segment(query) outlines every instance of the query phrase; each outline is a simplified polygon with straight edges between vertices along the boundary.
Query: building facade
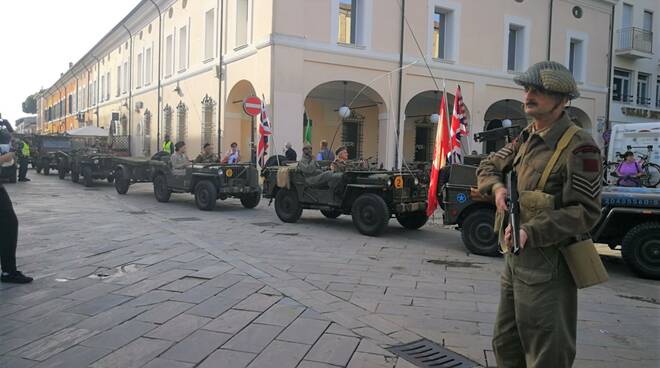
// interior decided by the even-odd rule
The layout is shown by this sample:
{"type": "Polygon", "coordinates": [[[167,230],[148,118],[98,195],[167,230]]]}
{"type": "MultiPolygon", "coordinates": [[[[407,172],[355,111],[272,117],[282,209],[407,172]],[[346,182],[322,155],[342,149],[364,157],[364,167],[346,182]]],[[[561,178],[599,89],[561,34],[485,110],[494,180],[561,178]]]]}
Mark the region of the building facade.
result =
{"type": "Polygon", "coordinates": [[[16,132],[20,134],[33,134],[37,131],[36,120],[37,122],[36,116],[30,116],[26,117],[20,118],[15,121],[16,132]]]}
{"type": "Polygon", "coordinates": [[[629,1],[618,2],[615,9],[614,30],[614,51],[612,77],[612,96],[610,118],[612,124],[654,122],[660,121],[660,43],[657,36],[660,32],[660,25],[656,18],[660,7],[660,2],[653,0],[641,0],[629,1]]]}
{"type": "Polygon", "coordinates": [[[520,126],[527,123],[522,107],[523,90],[512,82],[512,77],[537,61],[552,59],[569,65],[578,81],[581,95],[568,109],[570,116],[585,129],[591,130],[596,138],[607,116],[610,25],[615,0],[491,0],[430,0],[405,2],[405,10],[398,0],[157,0],[143,1],[50,88],[40,98],[39,128],[44,132],[61,132],[80,125],[93,124],[110,130],[115,137],[126,136],[131,155],[155,154],[167,133],[174,141],[185,140],[193,153],[208,141],[223,152],[236,141],[246,160],[257,136],[255,122],[242,110],[242,100],[255,94],[264,100],[272,125],[270,154],[280,153],[288,141],[300,153],[307,124],[311,126],[311,142],[316,148],[322,139],[334,146],[347,145],[351,157],[371,158],[389,168],[405,162],[430,160],[435,127],[430,118],[439,111],[441,92],[446,88],[450,109],[457,86],[461,87],[471,132],[465,143],[469,151],[486,149],[472,140],[473,132],[500,127],[505,118],[520,126]],[[344,105],[350,108],[348,116],[340,117],[337,110],[344,105]]]}

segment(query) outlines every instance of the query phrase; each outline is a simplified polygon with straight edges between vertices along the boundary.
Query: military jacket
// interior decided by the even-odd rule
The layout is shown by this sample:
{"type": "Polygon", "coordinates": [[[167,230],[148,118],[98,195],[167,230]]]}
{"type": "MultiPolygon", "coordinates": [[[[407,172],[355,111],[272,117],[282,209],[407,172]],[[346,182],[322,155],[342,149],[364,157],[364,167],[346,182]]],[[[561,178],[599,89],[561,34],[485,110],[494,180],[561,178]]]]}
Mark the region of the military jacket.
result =
{"type": "Polygon", "coordinates": [[[194,162],[197,163],[213,163],[218,162],[218,159],[216,155],[212,153],[208,154],[204,153],[200,153],[195,159],[194,162]]]}
{"type": "Polygon", "coordinates": [[[322,172],[318,165],[316,161],[315,161],[310,157],[303,156],[303,157],[300,161],[297,166],[305,177],[309,177],[318,175],[322,172]]]}
{"type": "MultiPolygon", "coordinates": [[[[558,159],[543,190],[554,197],[554,208],[539,212],[520,225],[528,235],[527,247],[545,247],[559,244],[578,235],[588,233],[598,221],[601,209],[600,199],[602,175],[602,160],[600,152],[589,132],[580,129],[573,137],[558,159]]],[[[533,123],[524,129],[518,138],[482,161],[477,171],[479,191],[485,195],[494,194],[494,190],[504,185],[504,176],[514,166],[518,176],[518,191],[534,191],[548,162],[564,132],[573,124],[565,112],[559,120],[543,131],[536,132],[533,123]]]]}

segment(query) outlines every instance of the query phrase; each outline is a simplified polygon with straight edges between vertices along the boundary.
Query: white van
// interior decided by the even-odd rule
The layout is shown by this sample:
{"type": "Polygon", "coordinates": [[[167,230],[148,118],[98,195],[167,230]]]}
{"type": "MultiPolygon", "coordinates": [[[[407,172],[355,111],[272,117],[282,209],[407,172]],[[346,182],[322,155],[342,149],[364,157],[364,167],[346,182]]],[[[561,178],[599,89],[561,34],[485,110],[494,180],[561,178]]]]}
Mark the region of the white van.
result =
{"type": "Polygon", "coordinates": [[[647,123],[619,124],[613,126],[609,143],[609,148],[607,154],[607,162],[616,162],[621,160],[617,153],[622,154],[629,150],[633,151],[637,159],[639,154],[649,155],[649,160],[654,163],[660,164],[660,122],[651,122],[647,123]],[[650,153],[648,147],[651,148],[650,153]],[[628,149],[629,145],[632,148],[628,149]]]}

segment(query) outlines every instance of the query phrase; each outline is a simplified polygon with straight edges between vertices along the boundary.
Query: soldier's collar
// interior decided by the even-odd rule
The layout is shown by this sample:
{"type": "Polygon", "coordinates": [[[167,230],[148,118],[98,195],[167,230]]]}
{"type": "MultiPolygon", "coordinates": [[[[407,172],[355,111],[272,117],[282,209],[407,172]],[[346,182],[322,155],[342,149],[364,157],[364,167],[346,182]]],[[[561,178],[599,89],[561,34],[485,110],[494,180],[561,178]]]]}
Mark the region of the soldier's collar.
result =
{"type": "Polygon", "coordinates": [[[534,132],[534,134],[538,136],[552,149],[556,149],[558,142],[561,138],[564,133],[572,123],[568,117],[567,113],[563,112],[560,118],[554,123],[549,127],[540,132],[534,132]]]}

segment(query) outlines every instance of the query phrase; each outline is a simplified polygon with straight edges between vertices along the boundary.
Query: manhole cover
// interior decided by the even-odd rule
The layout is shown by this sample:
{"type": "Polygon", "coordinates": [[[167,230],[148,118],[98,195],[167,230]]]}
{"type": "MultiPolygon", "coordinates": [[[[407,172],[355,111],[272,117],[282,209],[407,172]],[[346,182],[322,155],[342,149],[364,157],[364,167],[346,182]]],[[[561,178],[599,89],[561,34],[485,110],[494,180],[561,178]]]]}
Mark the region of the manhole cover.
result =
{"type": "Polygon", "coordinates": [[[465,368],[480,367],[478,363],[474,362],[427,339],[423,339],[406,344],[389,347],[387,350],[393,353],[418,367],[451,368],[465,368]]]}
{"type": "Polygon", "coordinates": [[[172,218],[170,219],[171,221],[180,222],[199,221],[202,219],[195,217],[183,217],[181,218],[172,218]]]}
{"type": "Polygon", "coordinates": [[[282,225],[277,223],[271,222],[258,222],[256,223],[250,223],[253,225],[261,227],[270,227],[278,226],[282,225]]]}

